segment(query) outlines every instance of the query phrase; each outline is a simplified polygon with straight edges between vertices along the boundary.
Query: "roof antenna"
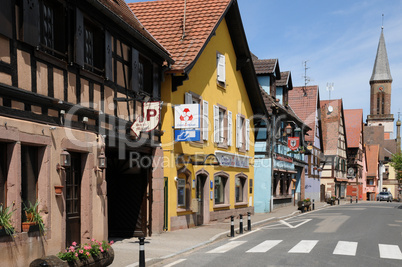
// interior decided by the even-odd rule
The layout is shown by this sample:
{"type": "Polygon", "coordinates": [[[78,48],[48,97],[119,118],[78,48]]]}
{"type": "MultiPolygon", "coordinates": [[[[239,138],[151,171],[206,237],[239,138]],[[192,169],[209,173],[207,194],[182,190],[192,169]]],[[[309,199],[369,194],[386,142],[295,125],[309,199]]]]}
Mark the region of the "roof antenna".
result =
{"type": "Polygon", "coordinates": [[[331,83],[327,83],[326,89],[329,93],[329,100],[331,100],[331,91],[335,90],[334,89],[334,84],[333,82],[331,83]]]}
{"type": "Polygon", "coordinates": [[[184,10],[183,25],[183,32],[182,39],[183,41],[186,35],[185,33],[186,17],[186,0],[184,0],[184,10]]]}
{"type": "Polygon", "coordinates": [[[304,94],[303,95],[305,98],[307,95],[307,85],[309,81],[310,83],[310,77],[308,77],[306,73],[307,73],[307,69],[310,69],[307,66],[307,60],[303,62],[304,66],[304,69],[305,73],[303,77],[305,82],[303,90],[304,94]]]}

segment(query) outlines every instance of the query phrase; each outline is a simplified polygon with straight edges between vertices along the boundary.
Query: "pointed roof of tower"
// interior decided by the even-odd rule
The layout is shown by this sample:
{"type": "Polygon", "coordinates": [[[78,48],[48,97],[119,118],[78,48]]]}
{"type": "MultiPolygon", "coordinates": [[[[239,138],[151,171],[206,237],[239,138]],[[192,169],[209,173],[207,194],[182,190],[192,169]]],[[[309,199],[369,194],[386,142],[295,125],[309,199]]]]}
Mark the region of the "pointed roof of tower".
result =
{"type": "Polygon", "coordinates": [[[382,28],[379,42],[377,50],[377,53],[370,82],[377,81],[392,81],[388,59],[385,42],[383,31],[383,28],[382,28]]]}

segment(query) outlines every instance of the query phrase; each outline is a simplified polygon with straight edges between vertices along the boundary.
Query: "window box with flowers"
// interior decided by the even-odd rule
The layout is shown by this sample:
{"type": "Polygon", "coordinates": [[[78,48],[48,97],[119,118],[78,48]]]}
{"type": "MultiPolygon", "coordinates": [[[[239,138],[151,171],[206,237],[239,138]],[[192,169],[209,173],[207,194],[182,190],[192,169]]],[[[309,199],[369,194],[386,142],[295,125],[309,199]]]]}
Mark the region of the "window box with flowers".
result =
{"type": "Polygon", "coordinates": [[[311,210],[311,202],[310,198],[306,198],[306,199],[301,200],[303,201],[298,201],[298,209],[302,211],[303,212],[311,210]]]}
{"type": "Polygon", "coordinates": [[[39,210],[38,209],[39,202],[37,200],[33,205],[30,201],[28,206],[25,205],[24,209],[26,218],[26,221],[22,222],[22,228],[23,232],[35,231],[39,230],[42,234],[45,230],[45,228],[43,220],[39,210]]]}
{"type": "Polygon", "coordinates": [[[30,267],[51,266],[65,267],[72,266],[76,267],[93,266],[103,267],[104,266],[108,266],[112,264],[114,259],[114,251],[111,245],[115,242],[98,241],[92,238],[90,243],[88,243],[79,245],[75,242],[74,242],[62,252],[58,253],[57,257],[53,255],[34,260],[30,265],[30,267]]]}

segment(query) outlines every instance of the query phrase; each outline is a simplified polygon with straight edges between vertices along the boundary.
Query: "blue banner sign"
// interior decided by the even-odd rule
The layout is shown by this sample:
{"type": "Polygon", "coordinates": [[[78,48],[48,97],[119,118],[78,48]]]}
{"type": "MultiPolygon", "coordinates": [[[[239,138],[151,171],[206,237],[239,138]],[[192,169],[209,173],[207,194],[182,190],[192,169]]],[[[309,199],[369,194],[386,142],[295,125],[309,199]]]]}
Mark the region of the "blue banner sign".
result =
{"type": "Polygon", "coordinates": [[[181,130],[175,130],[175,140],[176,142],[191,141],[200,141],[200,130],[188,130],[185,129],[181,130]]]}

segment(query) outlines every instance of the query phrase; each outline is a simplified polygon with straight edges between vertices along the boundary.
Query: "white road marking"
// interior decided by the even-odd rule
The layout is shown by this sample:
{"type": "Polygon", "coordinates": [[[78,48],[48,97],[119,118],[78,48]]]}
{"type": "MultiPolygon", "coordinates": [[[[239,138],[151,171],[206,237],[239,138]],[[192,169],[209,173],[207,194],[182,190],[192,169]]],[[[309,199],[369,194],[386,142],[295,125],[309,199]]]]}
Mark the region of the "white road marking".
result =
{"type": "Polygon", "coordinates": [[[288,222],[284,220],[280,220],[279,222],[284,225],[287,226],[292,229],[295,228],[296,228],[312,220],[313,219],[307,219],[305,220],[301,220],[288,222]],[[294,222],[301,222],[301,223],[294,225],[290,224],[292,223],[296,223],[294,222]]]}
{"type": "Polygon", "coordinates": [[[229,241],[233,241],[240,238],[256,232],[262,229],[260,228],[258,228],[256,229],[241,235],[239,235],[236,237],[229,239],[229,241]]]}
{"type": "Polygon", "coordinates": [[[212,250],[207,252],[208,253],[224,253],[240,245],[241,245],[247,241],[232,241],[226,244],[216,248],[212,250]]]}
{"type": "Polygon", "coordinates": [[[333,253],[333,254],[340,255],[355,256],[356,254],[357,247],[358,243],[357,242],[339,241],[333,253]]]}
{"type": "Polygon", "coordinates": [[[379,244],[379,248],[380,258],[393,259],[397,259],[402,260],[402,253],[398,246],[397,245],[393,245],[379,244]]]}
{"type": "Polygon", "coordinates": [[[281,242],[283,241],[281,240],[267,240],[254,247],[247,251],[245,252],[250,253],[262,253],[266,252],[277,245],[281,242]]]}
{"type": "Polygon", "coordinates": [[[295,246],[290,250],[289,251],[288,253],[310,253],[311,251],[315,246],[318,242],[318,240],[302,240],[295,246]]]}
{"type": "Polygon", "coordinates": [[[182,262],[186,261],[186,259],[181,259],[179,260],[178,260],[167,265],[164,265],[164,267],[171,267],[182,262]]]}

